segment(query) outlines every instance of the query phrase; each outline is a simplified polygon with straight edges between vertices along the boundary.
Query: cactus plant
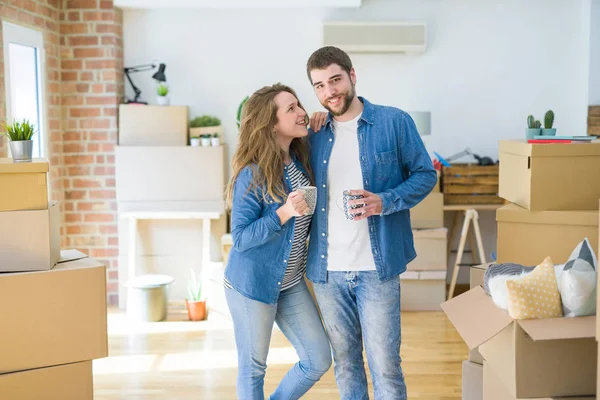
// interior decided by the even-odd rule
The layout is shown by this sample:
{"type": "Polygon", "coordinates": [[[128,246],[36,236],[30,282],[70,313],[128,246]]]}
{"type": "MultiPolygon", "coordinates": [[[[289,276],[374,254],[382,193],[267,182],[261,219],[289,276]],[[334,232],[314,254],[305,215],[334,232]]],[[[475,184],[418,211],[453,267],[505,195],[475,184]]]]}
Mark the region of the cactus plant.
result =
{"type": "Polygon", "coordinates": [[[527,117],[527,125],[529,129],[530,129],[534,128],[534,124],[535,120],[532,114],[527,117]]]}
{"type": "Polygon", "coordinates": [[[540,129],[541,127],[541,122],[538,120],[536,120],[534,124],[534,128],[536,129],[540,129]]]}
{"type": "Polygon", "coordinates": [[[554,113],[552,110],[548,110],[545,114],[544,121],[544,128],[546,129],[550,129],[553,127],[554,117],[554,113]]]}

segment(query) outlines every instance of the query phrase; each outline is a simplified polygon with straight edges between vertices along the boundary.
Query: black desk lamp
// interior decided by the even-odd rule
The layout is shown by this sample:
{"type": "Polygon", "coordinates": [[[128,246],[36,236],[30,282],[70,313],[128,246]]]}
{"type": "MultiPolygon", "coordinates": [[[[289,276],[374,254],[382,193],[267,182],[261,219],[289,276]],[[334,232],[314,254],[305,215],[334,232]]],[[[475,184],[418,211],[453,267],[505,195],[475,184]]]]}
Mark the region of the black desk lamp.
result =
{"type": "MultiPolygon", "coordinates": [[[[133,100],[125,100],[125,104],[149,104],[146,102],[138,101],[141,94],[141,90],[135,86],[129,74],[132,73],[154,69],[157,66],[154,64],[147,64],[143,65],[131,67],[125,67],[124,70],[125,75],[134,90],[135,96],[133,100]]],[[[164,73],[166,65],[162,63],[159,65],[159,69],[152,77],[152,78],[162,82],[166,82],[166,77],[164,73]]]]}

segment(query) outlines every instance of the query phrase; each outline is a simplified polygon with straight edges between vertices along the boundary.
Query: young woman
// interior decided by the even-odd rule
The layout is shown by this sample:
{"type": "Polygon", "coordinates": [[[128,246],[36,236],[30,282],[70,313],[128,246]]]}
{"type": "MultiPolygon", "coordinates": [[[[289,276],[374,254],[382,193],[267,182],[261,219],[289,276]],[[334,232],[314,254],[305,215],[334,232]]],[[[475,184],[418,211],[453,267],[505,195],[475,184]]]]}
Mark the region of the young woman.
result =
{"type": "Polygon", "coordinates": [[[297,351],[300,361],[293,366],[284,377],[270,399],[298,399],[308,391],[331,366],[331,350],[316,307],[304,280],[307,254],[306,242],[311,220],[310,210],[299,187],[310,185],[312,180],[308,159],[307,125],[308,117],[292,89],[279,83],[256,91],[244,105],[238,148],[233,158],[233,175],[227,189],[226,199],[231,215],[233,245],[225,272],[225,294],[233,320],[238,357],[237,394],[239,399],[262,400],[266,361],[274,321],[297,351]]]}

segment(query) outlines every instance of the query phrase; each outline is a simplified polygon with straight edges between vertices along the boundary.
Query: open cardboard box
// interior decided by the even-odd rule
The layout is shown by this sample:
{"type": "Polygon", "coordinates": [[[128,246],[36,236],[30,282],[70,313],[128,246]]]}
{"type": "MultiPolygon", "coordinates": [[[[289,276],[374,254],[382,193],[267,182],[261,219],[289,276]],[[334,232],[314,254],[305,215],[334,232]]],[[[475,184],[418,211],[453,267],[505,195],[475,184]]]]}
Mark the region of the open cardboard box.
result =
{"type": "Polygon", "coordinates": [[[442,304],[441,307],[471,350],[477,347],[490,368],[499,378],[512,396],[519,398],[563,396],[587,396],[596,394],[596,385],[597,353],[595,335],[596,316],[585,317],[520,320],[514,320],[503,310],[495,305],[490,297],[478,286],[442,304]]]}
{"type": "MultiPolygon", "coordinates": [[[[534,399],[517,398],[511,395],[496,374],[490,369],[489,364],[484,363],[482,374],[483,384],[483,399],[488,400],[534,400],[534,399]]],[[[570,397],[551,397],[535,398],[535,400],[589,400],[595,399],[595,396],[580,396],[574,397],[568,396],[570,397]]]]}

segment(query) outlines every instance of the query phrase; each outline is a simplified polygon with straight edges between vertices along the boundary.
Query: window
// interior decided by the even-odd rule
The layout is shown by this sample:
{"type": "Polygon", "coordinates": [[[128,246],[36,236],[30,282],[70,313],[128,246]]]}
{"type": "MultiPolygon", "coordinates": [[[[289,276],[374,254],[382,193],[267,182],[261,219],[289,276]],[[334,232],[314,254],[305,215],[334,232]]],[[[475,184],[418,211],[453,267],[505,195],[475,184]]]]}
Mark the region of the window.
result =
{"type": "Polygon", "coordinates": [[[44,71],[43,36],[41,32],[3,21],[3,40],[4,56],[7,122],[17,119],[27,119],[36,126],[36,133],[33,137],[33,157],[48,157],[48,148],[44,108],[44,79],[42,71],[44,71]]]}

